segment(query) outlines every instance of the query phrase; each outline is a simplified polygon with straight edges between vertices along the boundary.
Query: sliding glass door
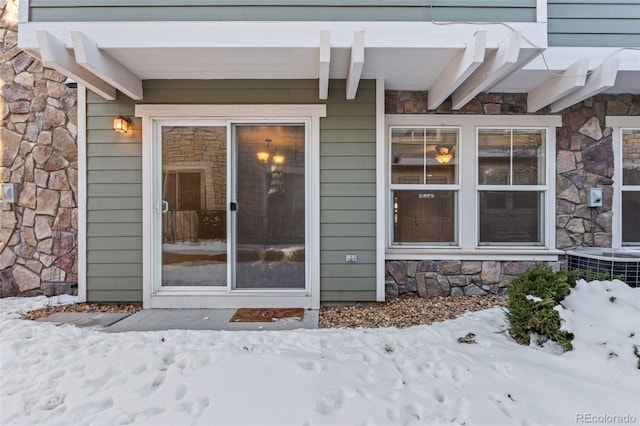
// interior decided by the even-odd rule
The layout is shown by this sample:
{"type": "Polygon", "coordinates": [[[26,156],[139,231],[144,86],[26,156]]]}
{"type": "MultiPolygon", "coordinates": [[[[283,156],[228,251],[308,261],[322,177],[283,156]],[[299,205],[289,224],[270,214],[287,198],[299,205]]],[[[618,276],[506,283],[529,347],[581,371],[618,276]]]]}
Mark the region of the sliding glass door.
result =
{"type": "Polygon", "coordinates": [[[227,244],[227,126],[161,126],[162,175],[161,179],[162,243],[161,257],[162,267],[161,276],[162,286],[193,286],[226,287],[228,273],[227,244]]]}
{"type": "Polygon", "coordinates": [[[233,173],[236,205],[234,225],[235,239],[234,249],[235,271],[235,289],[305,289],[306,253],[305,247],[306,233],[305,164],[305,126],[300,124],[238,124],[233,127],[235,154],[235,169],[233,173]]]}
{"type": "Polygon", "coordinates": [[[160,140],[159,158],[161,175],[158,184],[158,225],[161,230],[160,269],[160,287],[189,291],[197,287],[221,291],[302,290],[306,288],[307,195],[306,190],[306,125],[301,123],[244,123],[196,124],[174,120],[161,123],[156,130],[160,140]]]}

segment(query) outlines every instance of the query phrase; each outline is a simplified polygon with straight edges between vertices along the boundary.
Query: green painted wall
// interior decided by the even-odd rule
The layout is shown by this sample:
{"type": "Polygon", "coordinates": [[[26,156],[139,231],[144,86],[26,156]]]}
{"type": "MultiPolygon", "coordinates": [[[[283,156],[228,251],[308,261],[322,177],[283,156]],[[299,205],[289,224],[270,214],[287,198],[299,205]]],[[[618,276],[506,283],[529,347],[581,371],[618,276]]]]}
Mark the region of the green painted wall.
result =
{"type": "Polygon", "coordinates": [[[90,0],[30,0],[30,20],[35,22],[94,21],[326,21],[477,21],[536,22],[536,0],[325,0],[186,0],[178,2],[171,0],[104,0],[99,2],[90,0]]]}
{"type": "MultiPolygon", "coordinates": [[[[328,101],[318,100],[318,82],[314,80],[293,81],[279,80],[234,80],[230,81],[174,80],[172,81],[144,81],[144,101],[138,103],[261,104],[326,103],[327,117],[321,119],[321,194],[321,300],[329,301],[375,300],[375,81],[361,81],[356,101],[345,101],[345,81],[331,81],[328,101]],[[346,253],[358,253],[360,262],[347,265],[344,260],[346,253]]],[[[134,115],[135,102],[120,94],[117,101],[111,102],[89,92],[87,110],[87,153],[88,159],[87,194],[87,247],[87,294],[90,301],[138,301],[142,299],[142,197],[141,121],[135,119],[132,133],[124,136],[111,131],[112,119],[120,113],[130,116],[134,115]]]]}
{"type": "Polygon", "coordinates": [[[549,46],[602,47],[640,47],[640,0],[548,0],[548,40],[549,46]]]}

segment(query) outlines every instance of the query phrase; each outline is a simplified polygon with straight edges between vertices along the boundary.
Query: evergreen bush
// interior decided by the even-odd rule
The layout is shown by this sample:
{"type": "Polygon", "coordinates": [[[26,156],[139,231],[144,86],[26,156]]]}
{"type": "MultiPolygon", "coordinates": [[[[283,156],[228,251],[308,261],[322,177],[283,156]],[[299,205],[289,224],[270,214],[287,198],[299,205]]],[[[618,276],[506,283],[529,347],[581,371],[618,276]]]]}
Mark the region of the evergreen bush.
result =
{"type": "Polygon", "coordinates": [[[531,333],[536,333],[541,336],[551,339],[561,346],[566,351],[571,350],[573,334],[560,329],[561,321],[559,313],[553,309],[562,299],[570,293],[570,287],[567,281],[567,274],[561,271],[555,272],[547,264],[540,264],[525,271],[513,279],[507,291],[508,301],[507,305],[508,311],[507,316],[510,323],[510,333],[520,343],[529,344],[531,333]]]}

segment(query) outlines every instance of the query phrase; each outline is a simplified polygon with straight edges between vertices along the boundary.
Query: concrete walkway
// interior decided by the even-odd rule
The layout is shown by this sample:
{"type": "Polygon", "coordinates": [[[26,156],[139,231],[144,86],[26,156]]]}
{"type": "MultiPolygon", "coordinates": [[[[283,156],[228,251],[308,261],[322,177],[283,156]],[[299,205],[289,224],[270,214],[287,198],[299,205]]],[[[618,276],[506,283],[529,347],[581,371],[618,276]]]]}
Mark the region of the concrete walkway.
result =
{"type": "Polygon", "coordinates": [[[91,328],[109,332],[148,331],[154,331],[176,329],[201,330],[279,330],[312,329],[318,328],[319,310],[305,310],[303,320],[289,319],[269,323],[261,322],[228,322],[236,309],[146,309],[133,314],[60,312],[37,320],[43,322],[51,322],[63,324],[70,324],[80,327],[91,328]]]}

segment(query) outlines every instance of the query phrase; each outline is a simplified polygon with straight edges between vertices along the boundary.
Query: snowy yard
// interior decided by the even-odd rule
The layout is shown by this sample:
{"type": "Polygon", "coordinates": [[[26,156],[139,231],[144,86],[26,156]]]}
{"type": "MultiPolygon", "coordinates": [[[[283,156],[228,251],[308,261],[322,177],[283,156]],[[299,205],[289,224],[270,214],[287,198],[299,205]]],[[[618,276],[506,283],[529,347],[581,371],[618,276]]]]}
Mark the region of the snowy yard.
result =
{"type": "Polygon", "coordinates": [[[561,354],[552,345],[542,348],[517,345],[508,335],[503,309],[495,308],[466,315],[447,322],[404,329],[233,332],[177,331],[111,334],[98,331],[18,320],[19,313],[47,304],[46,298],[0,299],[0,425],[105,425],[128,424],[167,425],[499,425],[566,425],[588,423],[640,423],[640,371],[633,347],[640,344],[640,290],[615,282],[581,282],[564,301],[565,310],[561,310],[567,328],[575,333],[574,351],[561,354]],[[456,340],[470,332],[475,333],[475,344],[460,343],[456,340]]]}

